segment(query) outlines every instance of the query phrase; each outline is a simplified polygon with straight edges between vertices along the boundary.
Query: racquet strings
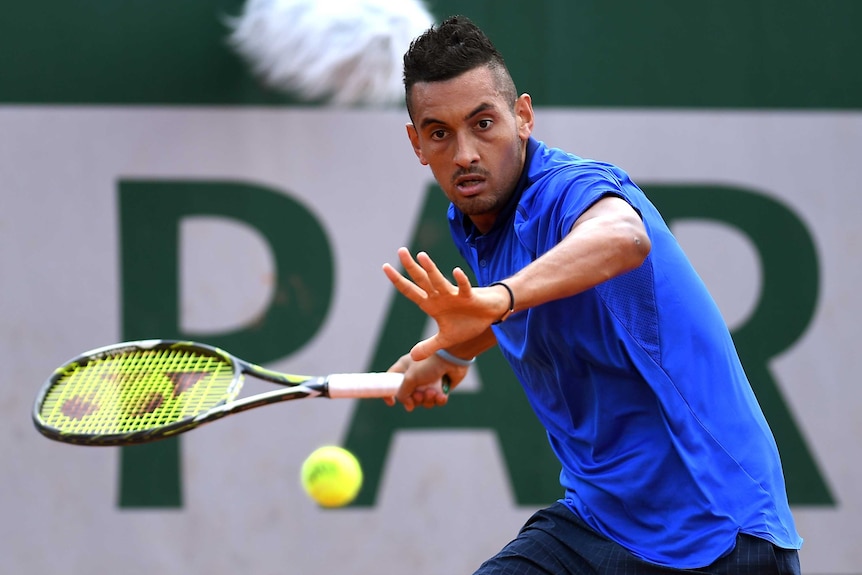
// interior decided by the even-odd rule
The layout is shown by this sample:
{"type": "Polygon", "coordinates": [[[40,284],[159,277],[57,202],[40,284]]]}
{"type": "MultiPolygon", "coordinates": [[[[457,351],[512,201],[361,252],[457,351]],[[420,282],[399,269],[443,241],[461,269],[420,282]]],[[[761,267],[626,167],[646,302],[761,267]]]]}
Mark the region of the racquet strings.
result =
{"type": "Polygon", "coordinates": [[[64,433],[88,435],[105,435],[129,433],[162,427],[195,416],[234,398],[239,391],[239,385],[233,386],[234,377],[233,364],[225,358],[188,348],[158,348],[129,351],[84,363],[74,362],[61,369],[41,406],[40,415],[45,424],[64,433]]]}

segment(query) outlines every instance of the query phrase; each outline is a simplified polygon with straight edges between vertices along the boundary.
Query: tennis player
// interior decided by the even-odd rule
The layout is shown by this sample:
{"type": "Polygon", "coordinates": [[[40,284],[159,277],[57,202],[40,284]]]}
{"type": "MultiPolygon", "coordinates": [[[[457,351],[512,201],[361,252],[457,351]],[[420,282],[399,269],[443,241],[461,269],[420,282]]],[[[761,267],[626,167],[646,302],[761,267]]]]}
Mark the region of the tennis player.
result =
{"type": "Polygon", "coordinates": [[[447,212],[452,238],[477,278],[476,288],[460,268],[453,271],[454,283],[439,271],[428,254],[398,250],[406,276],[387,263],[383,270],[396,288],[437,322],[438,333],[418,344],[390,368],[407,376],[396,398],[409,410],[446,404],[440,380],[445,373],[457,386],[475,356],[497,344],[520,381],[560,463],[563,498],[530,518],[515,539],[477,569],[476,574],[641,574],[696,573],[768,575],[800,573],[798,553],[802,541],[793,523],[776,443],[749,384],[719,310],[656,209],[621,168],[552,149],[533,137],[534,114],[529,94],[518,94],[502,57],[482,31],[460,15],[431,28],[415,40],[404,57],[409,139],[421,164],[428,165],[451,204],[447,212]]]}

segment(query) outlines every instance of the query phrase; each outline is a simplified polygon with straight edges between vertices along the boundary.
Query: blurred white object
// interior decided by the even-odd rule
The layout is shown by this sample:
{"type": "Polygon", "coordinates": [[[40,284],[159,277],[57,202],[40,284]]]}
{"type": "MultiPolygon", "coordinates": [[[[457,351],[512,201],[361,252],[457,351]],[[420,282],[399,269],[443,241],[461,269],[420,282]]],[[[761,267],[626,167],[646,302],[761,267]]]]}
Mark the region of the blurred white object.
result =
{"type": "Polygon", "coordinates": [[[403,102],[403,55],[412,40],[433,24],[433,17],[420,0],[247,0],[241,15],[228,22],[232,29],[229,43],[250,63],[254,70],[268,85],[309,101],[320,101],[342,106],[363,105],[379,106],[403,102]]]}

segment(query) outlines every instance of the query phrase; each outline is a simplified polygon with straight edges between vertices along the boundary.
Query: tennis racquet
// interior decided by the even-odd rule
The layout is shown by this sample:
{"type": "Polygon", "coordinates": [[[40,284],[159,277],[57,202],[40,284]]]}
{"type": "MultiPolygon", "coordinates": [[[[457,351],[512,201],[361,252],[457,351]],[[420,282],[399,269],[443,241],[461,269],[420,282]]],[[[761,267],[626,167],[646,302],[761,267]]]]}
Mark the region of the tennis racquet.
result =
{"type": "Polygon", "coordinates": [[[35,401],[33,416],[36,427],[43,435],[58,441],[82,445],[128,445],[157,440],[188,431],[225,416],[272,403],[311,397],[346,398],[380,398],[395,396],[404,376],[398,373],[371,373],[339,374],[317,377],[278,373],[242,360],[218,348],[195,342],[166,340],[143,340],[117,344],[89,351],[59,367],[44,384],[35,401]],[[245,374],[286,386],[272,391],[238,399],[245,374]]]}

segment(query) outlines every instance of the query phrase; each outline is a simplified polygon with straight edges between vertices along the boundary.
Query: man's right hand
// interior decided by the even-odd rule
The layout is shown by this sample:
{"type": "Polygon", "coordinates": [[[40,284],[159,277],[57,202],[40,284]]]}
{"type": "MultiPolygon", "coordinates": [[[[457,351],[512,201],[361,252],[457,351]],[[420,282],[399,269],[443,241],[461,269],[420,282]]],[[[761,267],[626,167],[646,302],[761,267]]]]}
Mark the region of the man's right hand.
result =
{"type": "Polygon", "coordinates": [[[405,377],[397,395],[393,398],[386,398],[385,402],[390,406],[395,405],[396,401],[402,403],[407,411],[411,411],[417,406],[428,408],[443,406],[448,402],[448,391],[455,388],[466,376],[468,367],[456,365],[446,361],[435,354],[421,361],[413,360],[409,354],[404,354],[389,368],[389,372],[403,373],[405,377]],[[446,376],[449,389],[444,390],[443,380],[446,376]]]}

